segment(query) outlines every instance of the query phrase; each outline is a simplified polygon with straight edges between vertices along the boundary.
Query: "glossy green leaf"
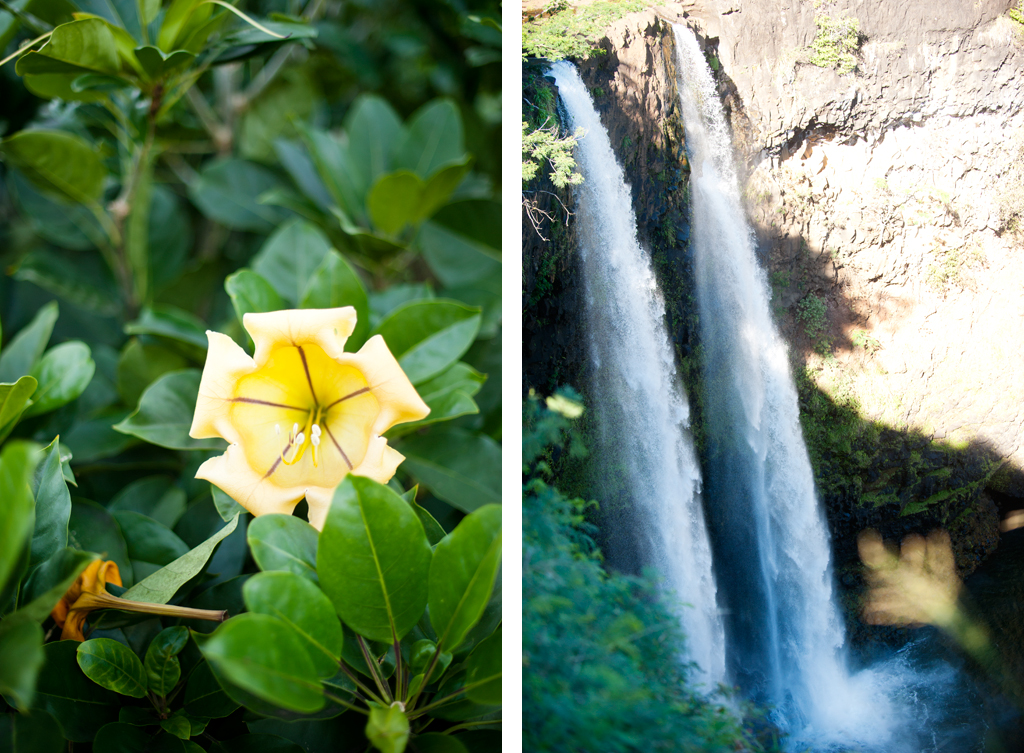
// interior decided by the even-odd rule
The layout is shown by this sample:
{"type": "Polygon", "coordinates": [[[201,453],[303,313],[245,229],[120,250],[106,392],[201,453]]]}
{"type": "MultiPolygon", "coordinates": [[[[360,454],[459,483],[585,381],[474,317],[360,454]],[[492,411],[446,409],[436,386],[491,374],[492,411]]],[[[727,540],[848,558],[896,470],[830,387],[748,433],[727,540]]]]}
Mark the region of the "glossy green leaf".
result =
{"type": "Polygon", "coordinates": [[[110,512],[125,511],[132,511],[149,517],[168,528],[172,528],[186,511],[187,501],[185,492],[174,484],[169,476],[148,476],[133,482],[125,487],[113,497],[107,508],[110,512]]]}
{"type": "Polygon", "coordinates": [[[388,437],[396,437],[416,431],[423,426],[452,419],[460,416],[478,413],[479,409],[473,398],[480,390],[487,377],[465,363],[457,362],[440,374],[417,385],[417,391],[430,409],[430,414],[422,420],[399,425],[388,432],[388,437]]]}
{"type": "Polygon", "coordinates": [[[0,354],[0,383],[14,383],[21,377],[30,373],[33,367],[45,351],[59,314],[58,305],[54,300],[42,307],[29,323],[14,336],[0,354]]]}
{"type": "Polygon", "coordinates": [[[419,211],[426,185],[415,173],[408,171],[399,171],[380,176],[373,185],[367,197],[367,206],[370,218],[376,228],[388,235],[394,235],[408,225],[420,219],[419,211]]]}
{"type": "Polygon", "coordinates": [[[43,632],[38,622],[8,617],[0,625],[0,693],[14,700],[21,709],[30,709],[33,700],[37,677],[44,661],[43,642],[43,632]]]}
{"type": "Polygon", "coordinates": [[[67,531],[71,508],[71,499],[63,473],[59,437],[43,450],[43,458],[35,470],[32,484],[35,501],[35,525],[32,539],[30,568],[49,558],[67,546],[67,531]]]}
{"type": "Polygon", "coordinates": [[[221,489],[211,484],[210,487],[214,504],[219,516],[227,523],[238,514],[246,514],[248,511],[221,489]]]}
{"type": "Polygon", "coordinates": [[[309,279],[299,301],[299,308],[332,308],[344,306],[352,306],[356,309],[357,317],[356,326],[346,346],[349,351],[356,349],[364,343],[369,330],[369,306],[365,286],[356,272],[340,253],[332,249],[327,253],[309,279]]]}
{"type": "Polygon", "coordinates": [[[10,753],[63,753],[68,747],[61,730],[61,726],[55,718],[43,711],[37,710],[30,714],[20,714],[16,713],[0,715],[0,749],[10,753]]]}
{"type": "Polygon", "coordinates": [[[334,202],[329,191],[323,181],[317,173],[312,159],[302,144],[296,140],[277,139],[274,143],[275,152],[282,167],[286,170],[301,192],[307,198],[320,210],[326,212],[334,202]]]}
{"type": "Polygon", "coordinates": [[[103,20],[95,18],[85,18],[57,26],[47,42],[38,52],[31,52],[18,59],[16,71],[20,76],[58,73],[95,72],[107,74],[117,74],[121,67],[114,38],[109,27],[103,20]]]}
{"type": "Polygon", "coordinates": [[[443,166],[463,160],[465,156],[462,121],[456,105],[449,99],[435,99],[419,109],[406,124],[406,136],[396,148],[393,165],[399,169],[408,169],[427,179],[443,166]]]}
{"type": "Polygon", "coordinates": [[[460,358],[472,344],[480,327],[480,311],[456,302],[436,299],[408,303],[391,312],[374,330],[372,334],[381,334],[413,384],[418,384],[439,374],[460,358]]]}
{"type": "Polygon", "coordinates": [[[140,441],[136,438],[114,431],[113,426],[128,416],[129,411],[115,408],[101,411],[93,417],[78,421],[66,435],[62,435],[63,444],[73,453],[76,463],[86,463],[116,455],[140,441]]]}
{"type": "Polygon", "coordinates": [[[426,586],[431,556],[431,550],[421,523],[409,505],[391,489],[369,479],[348,475],[337,488],[320,539],[317,560],[317,570],[322,588],[345,623],[358,633],[373,640],[390,642],[402,638],[418,621],[426,605],[426,586]]]}
{"type": "Polygon", "coordinates": [[[242,269],[228,276],[225,281],[224,286],[232,302],[237,317],[240,323],[245,313],[258,313],[281,310],[287,308],[287,303],[277,292],[269,282],[260,275],[248,269],[242,269]]]}
{"type": "Polygon", "coordinates": [[[229,680],[259,698],[283,708],[306,713],[315,712],[324,706],[324,697],[316,670],[300,638],[289,625],[270,615],[246,613],[233,618],[224,623],[210,636],[200,640],[199,633],[195,636],[203,654],[211,664],[229,680]]]}
{"type": "Polygon", "coordinates": [[[318,674],[322,679],[337,675],[343,640],[342,628],[331,602],[318,587],[305,578],[289,572],[273,571],[256,574],[246,582],[243,590],[246,606],[250,612],[274,616],[289,624],[300,637],[318,674]]]}
{"type": "Polygon", "coordinates": [[[124,538],[117,523],[111,514],[102,506],[92,501],[73,497],[68,529],[69,545],[81,550],[91,550],[101,555],[103,559],[113,561],[117,564],[122,582],[127,586],[133,583],[133,571],[124,538]]]}
{"type": "Polygon", "coordinates": [[[449,650],[457,649],[468,631],[480,618],[491,594],[501,555],[501,507],[497,505],[486,505],[464,518],[455,529],[436,545],[430,571],[428,604],[431,623],[441,645],[449,650]]]}
{"type": "Polygon", "coordinates": [[[353,170],[358,173],[363,193],[367,190],[379,176],[391,170],[391,156],[404,132],[399,116],[386,100],[376,94],[363,94],[356,99],[346,117],[345,128],[349,142],[349,153],[353,170]]]}
{"type": "Polygon", "coordinates": [[[225,441],[218,439],[193,439],[189,434],[197,398],[201,373],[197,368],[166,373],[149,386],[142,395],[137,409],[124,420],[113,427],[116,431],[137,437],[147,442],[172,449],[188,450],[201,449],[224,449],[225,441]]]}
{"type": "Polygon", "coordinates": [[[351,221],[362,224],[363,220],[363,197],[366,189],[359,184],[358,175],[353,169],[348,149],[329,133],[310,128],[305,128],[300,130],[307,149],[319,176],[337,204],[351,221]]]}
{"type": "Polygon", "coordinates": [[[282,514],[268,514],[255,517],[247,529],[247,540],[254,559],[262,571],[287,571],[316,583],[318,579],[316,571],[317,561],[318,531],[308,523],[295,516],[282,514]]]}
{"type": "Polygon", "coordinates": [[[73,341],[58,345],[46,352],[40,361],[33,367],[32,376],[38,381],[38,386],[33,396],[33,401],[23,414],[25,418],[51,411],[77,398],[87,387],[95,371],[95,366],[89,347],[83,342],[73,341]]]}
{"type": "Polygon", "coordinates": [[[101,200],[106,170],[96,150],[80,137],[61,131],[39,129],[20,132],[0,143],[0,152],[9,164],[19,169],[34,184],[42,190],[74,202],[87,203],[101,200]]]}
{"type": "Polygon", "coordinates": [[[203,169],[199,178],[190,187],[190,197],[204,215],[228,228],[258,232],[269,232],[287,218],[288,214],[279,208],[258,203],[257,197],[279,185],[279,179],[267,169],[250,162],[236,158],[212,163],[203,169]]]}
{"type": "Polygon", "coordinates": [[[77,662],[86,676],[101,687],[119,694],[138,698],[145,697],[147,689],[146,675],[142,663],[132,650],[117,641],[107,638],[95,638],[79,644],[77,652],[77,662]]]}
{"type": "Polygon", "coordinates": [[[133,563],[139,561],[164,566],[186,554],[190,549],[182,540],[167,527],[147,516],[130,510],[120,510],[112,513],[127,543],[129,556],[133,563]]]}
{"type": "Polygon", "coordinates": [[[187,359],[177,351],[152,342],[145,343],[139,338],[131,338],[121,351],[117,366],[117,390],[125,404],[137,405],[145,389],[163,375],[170,372],[181,370],[189,366],[187,359]]]}
{"type": "Polygon", "coordinates": [[[117,719],[117,710],[121,700],[118,695],[98,685],[84,675],[77,662],[77,649],[81,644],[74,641],[56,641],[44,645],[45,661],[39,675],[33,707],[46,711],[59,719],[66,738],[71,741],[87,743],[92,741],[98,730],[104,725],[117,719]]]}
{"type": "Polygon", "coordinates": [[[437,733],[428,733],[417,735],[413,740],[413,745],[419,753],[470,753],[465,745],[454,736],[437,733]]]}
{"type": "Polygon", "coordinates": [[[40,458],[39,448],[32,443],[24,441],[11,441],[4,445],[0,453],[0,498],[3,502],[3,513],[0,517],[0,590],[15,572],[23,551],[29,544],[34,525],[34,502],[31,485],[34,470],[40,458]]]}
{"type": "Polygon", "coordinates": [[[237,516],[220,530],[201,544],[138,583],[121,596],[126,599],[152,603],[165,604],[171,599],[180,587],[201,571],[212,554],[217,544],[235,530],[239,521],[237,516]]]}
{"type": "Polygon", "coordinates": [[[125,326],[125,333],[132,335],[155,335],[187,344],[205,352],[207,346],[206,327],[202,320],[186,311],[167,304],[155,304],[143,308],[136,320],[125,326]]]}
{"type": "Polygon", "coordinates": [[[111,273],[98,255],[84,254],[43,246],[33,249],[21,259],[13,276],[18,280],[30,282],[90,312],[105,316],[118,314],[121,307],[117,286],[111,273]]]}
{"type": "Polygon", "coordinates": [[[176,72],[188,66],[196,57],[193,53],[183,50],[177,50],[169,54],[164,53],[156,47],[149,46],[135,48],[134,55],[150,80],[155,80],[176,72]]]}
{"type": "Polygon", "coordinates": [[[38,383],[34,377],[25,375],[12,384],[0,384],[0,442],[11,432],[23,413],[37,387],[38,383]]]}
{"type": "Polygon", "coordinates": [[[152,645],[147,652],[144,664],[149,689],[154,693],[160,696],[166,696],[174,689],[181,676],[181,667],[177,656],[161,652],[154,652],[152,645]]]}
{"type": "Polygon", "coordinates": [[[447,535],[445,530],[428,511],[416,502],[417,486],[402,495],[403,500],[407,502],[416,514],[424,528],[429,544],[433,547],[447,535]]]}
{"type": "Polygon", "coordinates": [[[482,704],[497,705],[501,703],[502,645],[502,632],[500,626],[492,636],[483,641],[470,655],[467,661],[466,694],[467,699],[482,704]]]}
{"type": "Polygon", "coordinates": [[[434,429],[427,434],[405,437],[397,448],[407,457],[401,467],[431,489],[434,494],[464,512],[469,513],[486,504],[501,504],[501,446],[490,437],[461,429],[444,427],[434,429]]]}
{"type": "MultiPolygon", "coordinates": [[[[62,200],[54,198],[39,190],[26,178],[19,173],[13,172],[8,175],[10,191],[35,232],[43,238],[65,249],[86,250],[93,248],[105,237],[104,231],[94,215],[83,205],[68,204],[62,200]]],[[[55,303],[48,304],[50,308],[54,307],[55,303]]]]}
{"type": "Polygon", "coordinates": [[[204,23],[210,16],[213,10],[213,5],[201,5],[201,0],[173,0],[168,6],[164,16],[157,40],[158,46],[163,50],[169,52],[180,47],[190,28],[194,28],[204,23]]]}
{"type": "Polygon", "coordinates": [[[410,735],[410,724],[408,718],[402,709],[397,706],[382,706],[378,704],[371,704],[365,731],[366,736],[373,746],[382,753],[403,753],[410,735]]]}
{"type": "Polygon", "coordinates": [[[268,281],[281,297],[293,305],[298,303],[313,275],[331,249],[331,243],[319,228],[305,220],[292,219],[279,227],[267,240],[252,261],[252,270],[268,281]]]}
{"type": "MultiPolygon", "coordinates": [[[[423,224],[415,242],[433,272],[445,286],[454,287],[467,285],[499,272],[501,266],[498,248],[489,246],[463,234],[460,230],[441,223],[436,216],[423,224]]],[[[463,202],[456,206],[480,204],[485,207],[498,206],[492,202],[463,202]]],[[[477,206],[465,206],[464,211],[481,211],[477,206]]]]}
{"type": "Polygon", "coordinates": [[[22,607],[7,618],[10,619],[23,619],[35,622],[42,622],[51,612],[54,606],[66,592],[89,563],[97,558],[97,554],[66,548],[56,552],[33,571],[23,586],[21,598],[22,607]]]}
{"type": "Polygon", "coordinates": [[[419,220],[428,218],[447,204],[453,193],[458,187],[469,172],[473,161],[472,156],[466,155],[460,160],[439,169],[431,175],[427,181],[422,200],[418,210],[419,220]]]}
{"type": "Polygon", "coordinates": [[[220,718],[231,715],[240,705],[230,698],[224,691],[213,675],[208,664],[204,661],[198,665],[189,677],[186,685],[184,697],[184,708],[187,713],[209,718],[220,718]]]}
{"type": "Polygon", "coordinates": [[[160,725],[165,731],[180,739],[188,740],[192,733],[190,724],[187,718],[180,715],[174,715],[167,719],[160,720],[160,725]]]}
{"type": "Polygon", "coordinates": [[[237,143],[242,156],[259,161],[273,162],[275,153],[274,142],[276,138],[297,136],[296,123],[308,121],[315,111],[318,100],[322,100],[317,81],[303,67],[287,67],[249,103],[241,118],[237,143]]]}

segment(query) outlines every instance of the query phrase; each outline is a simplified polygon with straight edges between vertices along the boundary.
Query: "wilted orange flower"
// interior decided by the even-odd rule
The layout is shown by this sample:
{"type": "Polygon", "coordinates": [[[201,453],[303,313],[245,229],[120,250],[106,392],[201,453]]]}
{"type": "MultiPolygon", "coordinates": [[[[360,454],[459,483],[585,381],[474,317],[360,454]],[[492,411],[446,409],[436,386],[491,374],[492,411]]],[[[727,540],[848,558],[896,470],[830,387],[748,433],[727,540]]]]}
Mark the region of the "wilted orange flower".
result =
{"type": "Polygon", "coordinates": [[[345,353],[342,348],[357,323],[353,307],[244,314],[243,323],[256,347],[252,358],[228,336],[208,330],[209,348],[190,434],[194,438],[222,437],[231,444],[223,455],[206,461],[195,475],[218,486],[253,514],[290,513],[303,497],[309,502],[309,522],[319,529],[323,525],[336,486],[350,473],[386,483],[404,458],[380,436],[395,424],[423,419],[429,411],[381,337],[370,338],[357,353],[345,353]]]}
{"type": "Polygon", "coordinates": [[[90,612],[100,609],[110,608],[128,611],[187,618],[223,621],[227,616],[227,612],[195,609],[127,600],[114,596],[106,591],[106,584],[122,585],[118,567],[115,562],[97,559],[90,563],[51,611],[51,615],[62,630],[61,640],[70,640],[84,641],[83,625],[90,612]]]}

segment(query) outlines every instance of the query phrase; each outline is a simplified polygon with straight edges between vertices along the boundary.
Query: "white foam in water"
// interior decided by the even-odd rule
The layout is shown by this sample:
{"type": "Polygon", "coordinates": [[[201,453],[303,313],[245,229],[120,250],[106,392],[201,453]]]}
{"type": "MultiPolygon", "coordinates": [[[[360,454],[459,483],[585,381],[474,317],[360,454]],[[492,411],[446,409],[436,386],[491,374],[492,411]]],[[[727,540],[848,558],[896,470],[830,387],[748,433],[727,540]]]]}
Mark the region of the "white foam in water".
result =
{"type": "Polygon", "coordinates": [[[675,370],[674,358],[664,321],[664,303],[646,253],[638,242],[630,192],[593,103],[574,66],[561,61],[551,66],[573,131],[580,126],[587,132],[577,147],[577,161],[586,180],[577,193],[577,226],[583,275],[594,394],[591,402],[602,430],[596,455],[611,473],[623,474],[652,566],[662,575],[664,589],[676,599],[679,618],[687,637],[687,657],[700,665],[700,680],[709,688],[725,679],[724,634],[717,604],[710,549],[699,493],[699,468],[688,430],[689,406],[675,370]]]}

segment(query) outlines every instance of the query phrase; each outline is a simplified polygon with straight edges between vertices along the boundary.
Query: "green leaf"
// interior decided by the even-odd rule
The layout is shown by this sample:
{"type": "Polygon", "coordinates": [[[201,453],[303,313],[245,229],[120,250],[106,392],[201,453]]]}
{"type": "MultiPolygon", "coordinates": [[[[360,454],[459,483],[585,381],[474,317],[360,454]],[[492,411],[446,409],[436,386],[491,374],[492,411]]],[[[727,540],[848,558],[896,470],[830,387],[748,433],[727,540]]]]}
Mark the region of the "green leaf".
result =
{"type": "Polygon", "coordinates": [[[224,286],[230,298],[239,322],[242,322],[244,314],[253,312],[258,313],[281,310],[287,308],[287,303],[277,292],[270,283],[257,273],[247,269],[241,269],[226,278],[224,286]]]}
{"type": "Polygon", "coordinates": [[[145,697],[147,690],[146,674],[142,663],[131,649],[112,639],[106,638],[95,638],[79,644],[77,652],[77,660],[80,667],[87,677],[97,684],[106,689],[120,694],[138,698],[145,697]]]}
{"type": "Polygon", "coordinates": [[[332,308],[344,306],[353,306],[357,314],[357,324],[347,344],[349,350],[356,349],[364,343],[370,328],[369,323],[369,307],[366,289],[360,277],[342,255],[334,249],[330,249],[309,279],[299,299],[299,308],[332,308]]]}
{"type": "Polygon", "coordinates": [[[439,168],[465,159],[462,121],[456,105],[449,99],[436,99],[423,106],[415,113],[407,124],[405,137],[397,147],[394,157],[394,166],[399,169],[408,169],[427,179],[439,168]]]}
{"type": "Polygon", "coordinates": [[[346,117],[344,128],[349,140],[349,152],[352,167],[359,175],[362,191],[364,194],[379,176],[391,170],[391,155],[404,131],[398,115],[390,104],[379,95],[363,94],[356,99],[346,117]]]}
{"type": "Polygon", "coordinates": [[[33,481],[33,493],[35,500],[35,527],[32,540],[30,567],[42,562],[67,546],[67,531],[71,508],[71,499],[63,473],[59,442],[59,437],[43,450],[43,459],[35,470],[33,481]]]}
{"type": "Polygon", "coordinates": [[[490,437],[465,430],[445,427],[434,429],[427,434],[405,437],[398,448],[406,457],[401,469],[413,475],[439,497],[461,510],[468,513],[486,504],[501,504],[501,447],[490,437]]]}
{"type": "Polygon", "coordinates": [[[428,733],[417,735],[413,740],[413,744],[418,753],[470,753],[465,745],[454,736],[438,733],[428,733]]]}
{"type": "Polygon", "coordinates": [[[189,188],[190,198],[205,216],[231,229],[264,233],[269,232],[288,217],[288,213],[276,207],[258,204],[257,197],[278,186],[280,182],[276,175],[268,170],[253,163],[237,159],[228,159],[212,163],[203,169],[199,178],[189,188]]]}
{"type": "Polygon", "coordinates": [[[300,128],[303,140],[319,176],[335,201],[349,220],[358,224],[363,224],[363,211],[365,188],[359,184],[358,174],[353,170],[349,152],[338,140],[326,132],[310,128],[300,128]]]}
{"type": "Polygon", "coordinates": [[[262,571],[286,571],[310,580],[314,583],[318,582],[316,568],[318,533],[310,524],[294,516],[282,514],[268,514],[255,517],[247,529],[247,538],[254,559],[262,571]]]}
{"type": "Polygon", "coordinates": [[[154,382],[143,392],[137,409],[124,420],[113,427],[116,431],[137,437],[147,442],[172,449],[186,450],[205,449],[224,449],[225,441],[218,439],[193,439],[189,434],[198,394],[201,373],[197,368],[166,373],[154,382]]]}
{"type": "Polygon", "coordinates": [[[138,583],[123,594],[122,598],[150,603],[165,604],[172,598],[179,588],[202,570],[217,544],[236,529],[239,520],[237,516],[219,531],[198,546],[138,583]]]}
{"type": "Polygon", "coordinates": [[[47,42],[38,52],[28,53],[17,61],[16,72],[21,76],[60,73],[80,73],[95,72],[107,74],[117,74],[120,70],[120,63],[113,34],[105,21],[97,18],[85,18],[56,26],[47,42]]]}
{"type": "Polygon", "coordinates": [[[117,719],[117,709],[122,700],[115,694],[99,686],[84,675],[77,663],[77,649],[80,644],[74,641],[56,641],[44,645],[44,665],[39,675],[33,708],[45,711],[59,719],[66,738],[75,742],[91,743],[99,728],[117,719]]]}
{"type": "Polygon", "coordinates": [[[246,514],[248,511],[221,489],[211,484],[210,486],[212,498],[216,509],[222,520],[228,522],[238,514],[246,514]]]}
{"type": "Polygon", "coordinates": [[[406,304],[393,311],[375,328],[372,334],[381,334],[413,384],[418,384],[442,372],[461,357],[474,341],[481,322],[479,309],[465,306],[457,302],[436,299],[428,301],[417,301],[406,304]]]}
{"type": "Polygon", "coordinates": [[[395,235],[407,225],[416,222],[420,217],[419,211],[426,185],[415,173],[408,171],[399,171],[383,175],[375,182],[367,197],[367,206],[370,218],[376,228],[388,235],[395,235]]]}
{"type": "Polygon", "coordinates": [[[32,375],[39,383],[33,397],[33,401],[23,414],[25,418],[51,411],[77,398],[87,387],[95,371],[95,365],[89,347],[78,340],[61,344],[49,350],[35,366],[32,371],[32,375]]]}
{"type": "Polygon", "coordinates": [[[53,608],[88,565],[97,558],[96,554],[65,547],[39,565],[32,573],[24,585],[21,599],[22,607],[6,618],[10,620],[20,619],[40,623],[49,616],[53,608]]]}
{"type": "Polygon", "coordinates": [[[480,618],[491,594],[501,557],[501,507],[497,505],[485,505],[463,519],[455,529],[436,545],[430,571],[428,604],[431,623],[438,637],[438,643],[448,650],[456,650],[467,633],[480,618]]]}
{"type": "Polygon", "coordinates": [[[172,528],[186,511],[187,505],[186,493],[175,485],[169,476],[149,476],[133,482],[116,494],[106,508],[113,513],[124,510],[133,511],[149,517],[168,528],[172,528]]]}
{"type": "MultiPolygon", "coordinates": [[[[319,753],[320,748],[304,748],[293,742],[275,734],[257,733],[251,733],[236,737],[224,743],[223,753],[305,753],[310,750],[319,753]]],[[[266,718],[259,721],[271,721],[266,718]]]]}
{"type": "Polygon", "coordinates": [[[187,554],[190,548],[167,527],[145,515],[130,510],[119,510],[112,514],[122,531],[128,547],[128,553],[135,569],[138,561],[164,566],[187,554]]]}
{"type": "Polygon", "coordinates": [[[34,377],[25,375],[12,384],[0,384],[0,442],[11,432],[21,416],[32,395],[36,390],[38,383],[34,377]]]}
{"type": "Polygon", "coordinates": [[[33,699],[38,675],[44,661],[43,642],[43,632],[38,622],[7,617],[0,625],[0,693],[14,700],[20,709],[30,709],[33,699]]]}
{"type": "Polygon", "coordinates": [[[165,696],[171,693],[181,677],[181,667],[177,656],[184,648],[189,637],[188,628],[178,626],[165,629],[156,636],[148,647],[144,663],[149,689],[158,696],[165,696]]]}
{"type": "Polygon", "coordinates": [[[319,677],[329,678],[337,674],[343,640],[342,628],[331,602],[316,585],[301,576],[288,572],[261,572],[246,581],[243,591],[246,607],[251,613],[266,614],[279,618],[294,629],[302,641],[319,677]]]}
{"type": "Polygon", "coordinates": [[[29,324],[22,328],[8,344],[0,356],[0,383],[14,383],[22,376],[29,374],[44,352],[59,314],[58,304],[53,300],[41,308],[29,324]]]}
{"type": "Polygon", "coordinates": [[[72,507],[68,530],[69,545],[81,550],[90,550],[98,553],[106,560],[112,560],[117,564],[122,582],[129,586],[133,581],[133,571],[124,538],[117,523],[113,517],[104,507],[90,500],[75,498],[72,502],[72,507]]]}
{"type": "Polygon", "coordinates": [[[40,191],[20,173],[13,172],[9,173],[9,187],[18,204],[31,224],[34,231],[43,238],[65,249],[86,250],[94,248],[105,236],[102,228],[93,214],[84,205],[69,205],[62,200],[54,199],[40,191]]]}
{"type": "Polygon", "coordinates": [[[281,297],[294,306],[299,302],[313,275],[331,249],[331,243],[319,228],[305,220],[292,219],[279,227],[267,240],[252,261],[252,270],[268,281],[281,297]]]}
{"type": "MultiPolygon", "coordinates": [[[[454,228],[441,223],[436,216],[421,226],[415,244],[422,252],[432,271],[445,286],[454,287],[468,285],[494,274],[501,269],[499,246],[493,247],[480,242],[461,232],[461,228],[454,228]]],[[[480,212],[486,216],[491,213],[483,211],[485,207],[500,206],[493,202],[463,202],[449,206],[458,206],[465,211],[480,212]]]]}
{"type": "Polygon", "coordinates": [[[136,405],[145,389],[162,375],[172,371],[178,371],[188,366],[188,361],[180,353],[157,344],[145,343],[139,338],[131,338],[121,352],[117,366],[117,390],[125,404],[136,405]]]}
{"type": "Polygon", "coordinates": [[[177,50],[169,54],[164,53],[156,47],[150,46],[134,48],[134,55],[150,80],[155,80],[165,77],[186,67],[197,57],[192,53],[185,50],[177,50]]]}
{"type": "Polygon", "coordinates": [[[222,624],[209,637],[201,638],[199,634],[194,634],[202,652],[209,662],[231,682],[261,699],[285,709],[306,713],[315,712],[324,706],[323,692],[314,666],[306,651],[300,638],[291,627],[277,618],[262,614],[246,613],[233,618],[222,624]]]}
{"type": "Polygon", "coordinates": [[[29,545],[34,525],[34,502],[31,485],[34,470],[40,458],[38,446],[26,441],[10,441],[0,451],[0,498],[3,502],[3,512],[0,516],[0,590],[6,585],[9,578],[14,574],[24,548],[29,545]]]}
{"type": "Polygon", "coordinates": [[[478,413],[479,409],[473,398],[480,390],[487,377],[463,362],[457,362],[440,374],[418,385],[417,391],[430,409],[430,414],[423,420],[399,425],[388,432],[388,438],[400,436],[413,432],[426,425],[452,419],[459,416],[478,413]]]}
{"type": "Polygon", "coordinates": [[[127,417],[129,411],[118,409],[107,409],[88,419],[79,419],[68,433],[63,435],[64,443],[72,452],[77,463],[86,463],[117,455],[134,444],[138,444],[139,440],[131,436],[127,436],[114,430],[113,425],[127,417]]]}
{"type": "Polygon", "coordinates": [[[77,253],[43,246],[33,249],[21,259],[14,274],[17,280],[30,282],[84,309],[102,316],[119,314],[121,306],[118,289],[110,271],[98,255],[77,253]]]}
{"type": "Polygon", "coordinates": [[[184,699],[184,708],[187,713],[206,718],[220,718],[230,715],[240,706],[226,694],[214,676],[208,663],[204,661],[195,669],[189,677],[186,685],[184,699]]]}
{"type": "Polygon", "coordinates": [[[186,344],[204,352],[207,348],[206,327],[202,320],[186,311],[167,304],[155,304],[143,308],[137,320],[126,325],[125,332],[131,335],[155,335],[186,344]]]}
{"type": "Polygon", "coordinates": [[[237,141],[238,148],[244,157],[260,161],[273,162],[275,154],[274,141],[280,137],[291,137],[297,135],[296,123],[308,121],[314,112],[318,100],[323,101],[317,85],[305,69],[298,67],[287,67],[255,98],[251,99],[242,116],[237,141]]]}
{"type": "Polygon", "coordinates": [[[382,706],[378,704],[371,704],[365,732],[367,738],[375,748],[383,753],[403,753],[410,735],[410,723],[404,711],[396,705],[392,706],[382,706]]]}
{"type": "Polygon", "coordinates": [[[331,600],[343,621],[359,634],[374,640],[389,642],[401,639],[419,620],[426,605],[426,593],[431,551],[422,526],[410,506],[389,488],[369,479],[348,475],[337,488],[320,539],[317,560],[317,569],[322,589],[331,600]]]}
{"type": "Polygon", "coordinates": [[[466,691],[466,699],[482,704],[501,705],[502,643],[501,637],[502,633],[500,626],[492,635],[477,646],[467,659],[467,669],[466,686],[474,686],[466,691]]]}
{"type": "Polygon", "coordinates": [[[160,725],[165,731],[183,740],[188,740],[192,733],[190,724],[188,719],[179,715],[174,715],[167,719],[160,720],[160,725]]]}
{"type": "Polygon", "coordinates": [[[126,722],[113,722],[105,725],[97,731],[93,744],[93,750],[111,753],[134,753],[151,750],[152,737],[150,732],[126,722]]]}
{"type": "Polygon", "coordinates": [[[0,749],[12,753],[63,753],[67,747],[60,725],[50,714],[38,710],[31,714],[0,714],[0,749]]]}
{"type": "Polygon", "coordinates": [[[40,129],[20,132],[0,143],[0,150],[9,164],[21,170],[32,183],[42,190],[74,202],[87,204],[99,201],[102,197],[106,170],[95,148],[79,137],[62,131],[40,129]]]}

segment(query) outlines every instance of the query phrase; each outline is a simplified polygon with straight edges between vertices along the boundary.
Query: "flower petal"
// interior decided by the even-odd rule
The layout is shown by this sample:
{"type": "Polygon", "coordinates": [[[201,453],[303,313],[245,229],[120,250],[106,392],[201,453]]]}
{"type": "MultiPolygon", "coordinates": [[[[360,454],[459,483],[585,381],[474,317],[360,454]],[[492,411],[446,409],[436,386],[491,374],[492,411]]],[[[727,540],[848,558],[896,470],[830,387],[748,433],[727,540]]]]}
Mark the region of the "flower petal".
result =
{"type": "Polygon", "coordinates": [[[252,358],[227,335],[207,330],[209,345],[206,362],[202,374],[194,419],[190,431],[190,436],[197,438],[221,437],[232,443],[238,442],[237,432],[229,418],[229,412],[234,389],[240,379],[256,370],[256,366],[252,358]]]}
{"type": "Polygon", "coordinates": [[[356,354],[344,354],[336,359],[341,363],[349,363],[360,369],[365,376],[372,393],[380,405],[380,412],[372,428],[373,434],[380,435],[396,424],[419,420],[427,416],[430,410],[417,392],[380,335],[376,335],[368,340],[356,354]]]}
{"type": "Polygon", "coordinates": [[[273,483],[271,476],[274,469],[262,475],[253,470],[246,461],[245,453],[239,445],[230,445],[223,455],[207,460],[197,470],[196,477],[207,480],[216,485],[254,515],[273,513],[291,514],[295,506],[305,494],[305,487],[279,487],[273,483]]]}
{"type": "Polygon", "coordinates": [[[398,466],[405,458],[402,454],[390,447],[384,438],[378,436],[371,439],[366,453],[362,462],[351,471],[352,474],[369,478],[383,484],[388,482],[394,475],[398,466]]]}
{"type": "Polygon", "coordinates": [[[322,531],[327,515],[330,509],[334,493],[336,488],[311,487],[306,490],[306,499],[308,506],[308,522],[319,531],[322,531]]]}
{"type": "Polygon", "coordinates": [[[243,325],[253,339],[255,346],[254,360],[258,367],[265,363],[273,350],[279,347],[316,343],[333,359],[343,353],[344,344],[356,327],[357,315],[353,306],[328,309],[285,310],[263,313],[246,313],[243,318],[243,325]]]}

